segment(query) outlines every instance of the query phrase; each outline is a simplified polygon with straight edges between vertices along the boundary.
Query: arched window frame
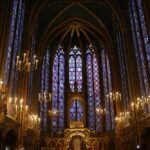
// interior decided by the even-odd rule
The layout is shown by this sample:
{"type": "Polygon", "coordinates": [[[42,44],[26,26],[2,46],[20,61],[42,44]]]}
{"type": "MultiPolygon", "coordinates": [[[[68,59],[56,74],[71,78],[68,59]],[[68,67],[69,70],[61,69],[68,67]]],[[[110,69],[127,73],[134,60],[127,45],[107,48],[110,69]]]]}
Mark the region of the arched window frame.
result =
{"type": "Polygon", "coordinates": [[[76,87],[77,85],[77,92],[81,92],[82,90],[82,60],[81,53],[80,49],[76,46],[74,46],[74,47],[70,49],[69,58],[69,80],[71,92],[75,92],[75,87],[76,89],[75,85],[76,87]]]}

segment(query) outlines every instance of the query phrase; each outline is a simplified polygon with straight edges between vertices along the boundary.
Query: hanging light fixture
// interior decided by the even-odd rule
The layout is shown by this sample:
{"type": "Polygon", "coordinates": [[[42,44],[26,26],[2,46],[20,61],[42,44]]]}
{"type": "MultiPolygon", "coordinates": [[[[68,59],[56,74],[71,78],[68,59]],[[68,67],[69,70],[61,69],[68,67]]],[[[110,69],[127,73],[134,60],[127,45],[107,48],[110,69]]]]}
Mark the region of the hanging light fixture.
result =
{"type": "Polygon", "coordinates": [[[21,59],[22,58],[18,55],[16,59],[16,67],[18,71],[22,71],[29,72],[32,70],[32,71],[37,70],[38,64],[38,60],[36,55],[33,55],[33,56],[31,59],[29,55],[29,50],[28,52],[23,54],[23,58],[21,59]]]}
{"type": "Polygon", "coordinates": [[[47,103],[51,101],[51,93],[46,91],[45,92],[39,93],[39,102],[41,103],[45,102],[43,103],[47,103]]]}
{"type": "Polygon", "coordinates": [[[106,95],[106,97],[111,99],[111,101],[114,101],[121,100],[121,93],[119,92],[110,92],[110,93],[106,95]]]}
{"type": "Polygon", "coordinates": [[[53,110],[49,110],[48,112],[51,117],[57,117],[59,115],[59,111],[56,109],[51,109],[53,110]]]}
{"type": "Polygon", "coordinates": [[[107,112],[106,108],[96,108],[96,114],[99,115],[106,115],[107,112]]]}

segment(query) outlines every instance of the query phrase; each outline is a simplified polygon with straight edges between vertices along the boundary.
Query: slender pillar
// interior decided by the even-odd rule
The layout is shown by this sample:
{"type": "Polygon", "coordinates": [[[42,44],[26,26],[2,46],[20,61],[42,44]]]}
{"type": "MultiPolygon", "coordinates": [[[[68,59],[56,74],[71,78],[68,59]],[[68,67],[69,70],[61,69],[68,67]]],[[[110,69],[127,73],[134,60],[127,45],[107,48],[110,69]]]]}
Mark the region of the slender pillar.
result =
{"type": "Polygon", "coordinates": [[[0,0],[0,19],[1,17],[0,26],[0,42],[1,40],[0,45],[0,78],[3,78],[4,76],[5,64],[7,51],[7,47],[8,41],[10,30],[10,24],[12,8],[11,5],[12,7],[12,3],[13,1],[6,0],[4,1],[5,0],[0,0]]]}

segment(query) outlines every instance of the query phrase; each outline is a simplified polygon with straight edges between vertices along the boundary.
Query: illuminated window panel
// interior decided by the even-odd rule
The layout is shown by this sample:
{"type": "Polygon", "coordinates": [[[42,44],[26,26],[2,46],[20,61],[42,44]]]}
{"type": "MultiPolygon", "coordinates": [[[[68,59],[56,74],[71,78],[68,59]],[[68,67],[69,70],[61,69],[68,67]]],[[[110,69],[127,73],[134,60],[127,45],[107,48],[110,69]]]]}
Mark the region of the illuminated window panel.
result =
{"type": "Polygon", "coordinates": [[[63,49],[62,49],[60,45],[57,51],[54,59],[53,68],[53,75],[52,92],[52,109],[58,110],[60,115],[52,117],[52,131],[55,132],[62,132],[64,128],[64,95],[65,87],[64,89],[65,77],[65,62],[63,49]]]}
{"type": "Polygon", "coordinates": [[[99,77],[98,62],[96,56],[92,47],[90,45],[88,49],[87,48],[86,59],[86,66],[87,78],[87,82],[88,92],[87,90],[88,96],[88,112],[89,117],[88,120],[89,124],[89,128],[92,130],[96,130],[97,132],[101,131],[101,125],[100,127],[101,120],[101,116],[98,116],[95,111],[96,109],[100,107],[100,92],[99,77]]]}
{"type": "Polygon", "coordinates": [[[112,92],[111,76],[111,73],[109,61],[108,57],[105,51],[105,49],[102,49],[102,59],[103,75],[103,83],[104,87],[105,103],[105,107],[107,111],[106,116],[106,129],[109,131],[113,129],[114,129],[115,120],[113,119],[115,118],[114,115],[114,109],[113,104],[110,100],[110,99],[105,96],[110,93],[111,92],[112,92]]]}
{"type": "MultiPolygon", "coordinates": [[[[49,55],[49,50],[47,50],[45,55],[43,59],[42,71],[41,80],[41,93],[47,92],[48,94],[49,90],[49,77],[50,79],[49,72],[49,67],[50,63],[49,65],[50,60],[49,55]]],[[[41,126],[42,131],[48,131],[48,103],[40,103],[40,118],[42,119],[41,126]]],[[[44,101],[43,99],[42,101],[44,101]]]]}
{"type": "Polygon", "coordinates": [[[147,29],[145,21],[145,18],[142,5],[142,1],[140,0],[130,0],[129,6],[130,18],[131,27],[133,40],[134,44],[135,54],[137,61],[137,65],[139,78],[140,84],[141,95],[149,94],[148,76],[148,71],[150,71],[150,41],[148,35],[147,29]],[[146,57],[145,59],[145,55],[146,53],[146,57]]]}
{"type": "Polygon", "coordinates": [[[70,49],[69,58],[69,78],[70,88],[73,93],[75,90],[75,84],[77,84],[77,89],[78,91],[76,92],[81,92],[82,90],[82,61],[80,49],[76,46],[74,46],[74,47],[70,49]]]}
{"type": "Polygon", "coordinates": [[[70,110],[70,121],[83,121],[83,108],[80,102],[81,101],[75,100],[74,100],[71,105],[70,110]]]}
{"type": "Polygon", "coordinates": [[[116,36],[117,42],[117,48],[119,57],[119,61],[120,71],[121,78],[122,92],[121,91],[122,95],[122,99],[124,103],[124,108],[126,108],[126,110],[129,104],[129,98],[128,87],[126,67],[125,62],[124,49],[122,35],[120,29],[119,23],[117,22],[116,26],[116,30],[117,34],[116,32],[117,36],[116,34],[117,38],[116,36]]]}
{"type": "Polygon", "coordinates": [[[18,74],[16,70],[16,59],[17,53],[19,53],[21,49],[22,37],[24,21],[24,4],[22,0],[15,0],[13,1],[12,10],[12,14],[10,24],[10,30],[8,42],[7,53],[6,60],[5,73],[4,80],[7,85],[9,85],[9,94],[13,96],[17,95],[16,94],[18,81],[18,74]]]}

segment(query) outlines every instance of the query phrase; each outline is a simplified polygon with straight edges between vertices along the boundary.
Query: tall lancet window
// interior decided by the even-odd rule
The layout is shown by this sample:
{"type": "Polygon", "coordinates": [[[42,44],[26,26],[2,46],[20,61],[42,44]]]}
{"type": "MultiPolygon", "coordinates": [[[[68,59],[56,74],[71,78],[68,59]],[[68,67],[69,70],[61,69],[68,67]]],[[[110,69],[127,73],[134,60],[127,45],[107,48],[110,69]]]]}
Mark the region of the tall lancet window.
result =
{"type": "Polygon", "coordinates": [[[119,57],[119,61],[120,71],[121,78],[122,92],[121,90],[122,95],[122,99],[124,103],[124,108],[126,108],[126,110],[129,103],[129,96],[128,89],[127,74],[125,60],[124,50],[124,46],[122,36],[122,34],[120,30],[119,22],[117,22],[116,27],[116,34],[117,38],[116,36],[117,42],[117,49],[119,57]]]}
{"type": "Polygon", "coordinates": [[[135,53],[137,61],[138,72],[139,76],[140,86],[141,91],[141,95],[144,95],[149,93],[148,73],[149,71],[150,73],[150,42],[147,30],[144,13],[143,11],[142,2],[141,0],[130,0],[129,6],[130,14],[130,18],[132,33],[134,45],[135,53]]]}
{"type": "Polygon", "coordinates": [[[69,60],[69,78],[70,88],[72,92],[75,92],[75,87],[76,89],[75,85],[76,87],[77,85],[77,92],[81,92],[82,88],[82,61],[80,49],[76,46],[74,46],[74,47],[70,49],[69,60]]]}
{"type": "MultiPolygon", "coordinates": [[[[49,89],[49,68],[50,70],[49,65],[50,61],[49,56],[49,50],[47,50],[45,55],[43,59],[42,69],[41,84],[41,93],[45,93],[44,92],[48,93],[49,89]]],[[[44,97],[40,97],[41,101],[40,102],[40,118],[42,119],[41,122],[41,129],[44,131],[48,131],[48,103],[44,102],[44,97]]]]}
{"type": "Polygon", "coordinates": [[[99,75],[98,62],[96,56],[94,52],[94,50],[91,45],[90,45],[87,51],[86,56],[86,64],[87,78],[87,82],[88,92],[87,90],[88,96],[88,111],[89,119],[88,117],[89,128],[92,130],[101,131],[100,125],[101,117],[96,114],[96,108],[99,108],[100,106],[100,88],[99,75]]]}
{"type": "Polygon", "coordinates": [[[17,53],[19,53],[21,49],[22,37],[23,30],[24,18],[24,9],[25,11],[24,1],[22,0],[13,0],[12,3],[12,12],[10,28],[10,32],[8,42],[7,52],[6,59],[5,74],[4,79],[5,83],[9,86],[9,94],[12,95],[16,95],[17,88],[18,74],[16,70],[16,59],[17,53]]]}
{"type": "Polygon", "coordinates": [[[112,88],[111,73],[110,65],[109,60],[107,54],[103,48],[102,50],[102,57],[103,73],[103,83],[104,87],[105,103],[105,107],[107,111],[106,116],[106,125],[107,125],[106,127],[108,131],[114,129],[114,111],[113,102],[105,95],[108,95],[111,91],[112,93],[112,88]]]}
{"type": "Polygon", "coordinates": [[[64,89],[65,75],[65,71],[64,69],[65,65],[64,52],[61,46],[60,45],[56,53],[53,64],[53,75],[52,92],[52,110],[59,110],[59,115],[57,116],[53,116],[52,119],[52,131],[55,132],[61,132],[64,128],[64,89]]]}

